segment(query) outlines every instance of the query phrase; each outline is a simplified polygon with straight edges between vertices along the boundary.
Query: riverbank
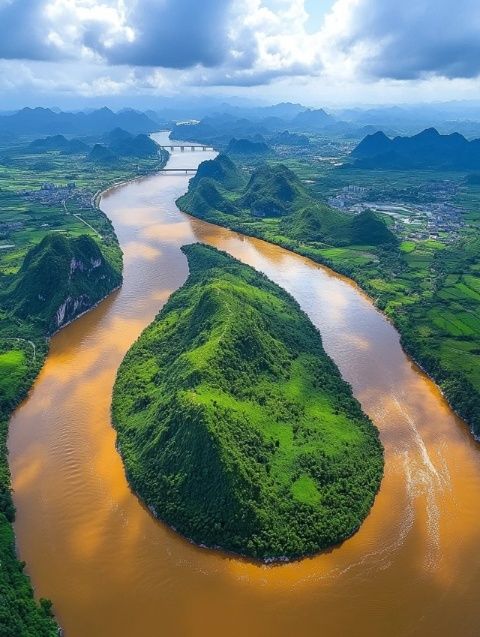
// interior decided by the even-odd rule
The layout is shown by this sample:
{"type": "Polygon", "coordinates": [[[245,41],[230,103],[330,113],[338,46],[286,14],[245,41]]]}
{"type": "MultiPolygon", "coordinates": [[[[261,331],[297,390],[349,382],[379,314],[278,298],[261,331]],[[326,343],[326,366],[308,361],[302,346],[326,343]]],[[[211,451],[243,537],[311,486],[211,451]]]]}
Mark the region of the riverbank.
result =
{"type": "MultiPolygon", "coordinates": [[[[368,245],[370,226],[363,229],[360,244],[348,243],[348,224],[351,218],[328,210],[316,211],[317,201],[309,196],[294,173],[281,165],[254,170],[246,191],[245,177],[235,164],[221,155],[216,167],[214,162],[200,167],[199,176],[191,182],[187,195],[180,197],[177,204],[182,211],[198,218],[269,242],[311,259],[355,281],[394,325],[401,335],[403,348],[439,386],[454,410],[465,420],[474,436],[480,435],[480,393],[475,383],[475,336],[476,316],[471,316],[459,302],[469,300],[478,303],[480,298],[475,286],[480,285],[480,279],[469,276],[462,277],[462,270],[455,270],[456,253],[452,247],[441,246],[440,254],[422,278],[426,285],[418,284],[419,272],[414,259],[411,269],[402,249],[385,226],[373,217],[369,222],[391,236],[387,244],[368,245]],[[244,203],[245,198],[261,196],[249,192],[249,188],[273,188],[275,171],[282,168],[295,187],[291,186],[299,201],[295,203],[301,208],[263,218],[263,213],[253,214],[244,203]],[[449,349],[462,346],[472,365],[453,361],[449,349]],[[452,309],[471,323],[452,326],[452,309]],[[460,341],[448,340],[445,325],[454,330],[460,341]],[[329,246],[328,234],[340,234],[341,242],[329,246]],[[312,208],[312,219],[301,207],[312,208]],[[453,281],[450,286],[458,284],[458,292],[456,287],[447,287],[444,281],[453,281]],[[434,298],[435,286],[439,287],[438,296],[434,298]],[[442,307],[447,316],[442,319],[442,307]]],[[[280,198],[275,205],[282,206],[280,198]]]]}
{"type": "MultiPolygon", "coordinates": [[[[53,332],[46,334],[35,324],[27,321],[9,321],[8,317],[4,315],[0,328],[0,341],[4,341],[0,348],[0,359],[7,360],[6,356],[12,357],[12,352],[22,352],[19,359],[26,362],[8,369],[0,368],[0,372],[9,374],[11,379],[2,389],[4,393],[0,398],[0,534],[3,540],[0,544],[0,634],[22,634],[28,630],[33,630],[38,637],[56,635],[58,628],[51,614],[49,603],[45,601],[39,606],[35,603],[33,591],[23,563],[18,560],[15,538],[11,525],[15,518],[15,509],[12,501],[11,482],[7,453],[7,441],[11,414],[26,399],[46,360],[49,350],[49,343],[52,338],[71,323],[92,310],[119,288],[118,284],[111,289],[100,299],[53,332]],[[16,338],[33,343],[35,354],[33,358],[17,344],[13,349],[7,343],[16,338]],[[20,611],[21,604],[28,610],[20,611]]],[[[110,221],[100,208],[99,204],[102,194],[120,183],[109,183],[92,198],[98,227],[108,229],[104,236],[91,226],[93,233],[100,238],[100,246],[116,266],[123,270],[123,261],[122,252],[114,229],[110,221]]],[[[135,175],[132,179],[140,179],[145,175],[135,175]]]]}
{"type": "MultiPolygon", "coordinates": [[[[414,366],[399,346],[399,335],[356,285],[309,260],[265,241],[249,238],[182,214],[173,203],[188,187],[185,176],[153,176],[112,191],[102,199],[101,208],[113,222],[124,254],[124,284],[117,293],[52,338],[48,359],[28,398],[15,413],[10,428],[9,448],[17,512],[16,530],[22,558],[26,560],[38,594],[54,600],[57,616],[69,637],[128,637],[139,633],[219,637],[223,635],[260,637],[273,633],[285,637],[299,631],[306,637],[314,637],[322,631],[334,637],[347,634],[404,637],[417,625],[421,635],[447,637],[457,631],[473,635],[479,620],[476,586],[480,572],[480,560],[474,548],[480,540],[480,522],[475,510],[476,493],[480,487],[480,466],[478,448],[444,402],[436,387],[414,366]],[[333,550],[299,562],[267,567],[195,547],[156,521],[129,488],[110,422],[110,398],[117,371],[124,355],[172,293],[184,284],[189,272],[180,246],[196,242],[207,243],[254,267],[293,295],[321,333],[327,351],[380,431],[385,450],[385,477],[373,508],[358,533],[333,550]]],[[[171,164],[183,165],[188,157],[172,154],[171,164]]],[[[187,154],[192,167],[205,156],[187,154]]]]}

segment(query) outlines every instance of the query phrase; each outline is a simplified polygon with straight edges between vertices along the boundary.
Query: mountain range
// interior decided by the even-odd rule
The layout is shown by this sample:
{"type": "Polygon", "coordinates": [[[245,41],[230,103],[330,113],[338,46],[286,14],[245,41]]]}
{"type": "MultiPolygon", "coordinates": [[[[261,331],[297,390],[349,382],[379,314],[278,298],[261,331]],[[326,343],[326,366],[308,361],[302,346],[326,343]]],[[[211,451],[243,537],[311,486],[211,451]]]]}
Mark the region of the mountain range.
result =
{"type": "Polygon", "coordinates": [[[144,113],[128,109],[116,113],[105,107],[88,113],[56,112],[47,108],[25,108],[13,114],[0,116],[0,133],[5,132],[24,135],[39,134],[54,135],[58,134],[89,135],[99,134],[120,127],[131,133],[150,133],[158,130],[158,125],[144,113]]]}
{"type": "Polygon", "coordinates": [[[301,242],[312,241],[336,246],[363,245],[394,246],[397,241],[381,217],[369,210],[357,215],[347,214],[333,209],[316,199],[296,174],[283,164],[263,164],[254,169],[247,182],[245,173],[227,156],[220,154],[217,158],[200,164],[197,175],[190,181],[188,192],[177,201],[179,209],[212,222],[232,226],[236,220],[242,223],[256,221],[270,227],[273,219],[278,219],[278,230],[282,235],[301,242]]]}
{"type": "Polygon", "coordinates": [[[359,168],[408,169],[422,168],[437,169],[480,169],[480,138],[470,141],[458,133],[442,135],[434,128],[429,128],[411,137],[400,137],[390,138],[380,131],[366,137],[362,141],[351,154],[355,166],[359,168]]]}
{"type": "Polygon", "coordinates": [[[232,138],[253,139],[260,134],[269,143],[282,145],[286,142],[295,141],[295,145],[306,145],[302,133],[315,133],[352,136],[358,139],[367,132],[357,126],[339,120],[322,109],[306,109],[299,111],[284,109],[265,111],[265,117],[255,117],[247,116],[239,117],[231,113],[219,113],[205,117],[198,122],[183,122],[174,126],[170,135],[171,139],[186,139],[203,143],[212,144],[219,148],[226,148],[232,138]]]}

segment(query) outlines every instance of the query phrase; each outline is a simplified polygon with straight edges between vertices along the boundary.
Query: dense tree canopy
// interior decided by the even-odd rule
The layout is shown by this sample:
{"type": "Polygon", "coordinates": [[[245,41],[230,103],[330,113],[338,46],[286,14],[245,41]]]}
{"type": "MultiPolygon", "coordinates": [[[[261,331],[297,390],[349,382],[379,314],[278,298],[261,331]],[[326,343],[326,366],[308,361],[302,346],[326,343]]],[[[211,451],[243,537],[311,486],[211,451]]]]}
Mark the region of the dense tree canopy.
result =
{"type": "Polygon", "coordinates": [[[113,417],[130,484],[160,518],[197,543],[263,559],[293,558],[310,554],[337,543],[354,533],[370,510],[382,476],[383,456],[377,430],[364,414],[331,359],[324,352],[319,333],[289,295],[253,269],[212,248],[196,245],[185,247],[191,274],[185,286],[174,294],[159,315],[131,349],[120,368],[114,392],[113,417]]]}

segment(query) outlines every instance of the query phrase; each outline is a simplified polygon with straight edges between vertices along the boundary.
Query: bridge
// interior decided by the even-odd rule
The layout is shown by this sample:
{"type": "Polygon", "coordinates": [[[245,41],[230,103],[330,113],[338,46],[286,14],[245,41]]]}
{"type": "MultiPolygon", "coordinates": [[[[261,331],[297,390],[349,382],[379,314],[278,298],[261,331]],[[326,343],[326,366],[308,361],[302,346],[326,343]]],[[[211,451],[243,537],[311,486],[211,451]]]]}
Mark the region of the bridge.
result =
{"type": "Polygon", "coordinates": [[[179,167],[181,168],[164,168],[158,171],[158,172],[163,173],[173,173],[192,174],[196,174],[197,170],[196,168],[183,168],[179,167]]]}
{"type": "Polygon", "coordinates": [[[204,145],[197,145],[193,144],[193,145],[188,144],[184,145],[174,144],[176,145],[168,145],[160,146],[161,148],[172,151],[172,153],[175,149],[179,149],[183,153],[186,149],[190,149],[193,152],[197,150],[208,151],[214,151],[214,148],[212,146],[204,145]]]}

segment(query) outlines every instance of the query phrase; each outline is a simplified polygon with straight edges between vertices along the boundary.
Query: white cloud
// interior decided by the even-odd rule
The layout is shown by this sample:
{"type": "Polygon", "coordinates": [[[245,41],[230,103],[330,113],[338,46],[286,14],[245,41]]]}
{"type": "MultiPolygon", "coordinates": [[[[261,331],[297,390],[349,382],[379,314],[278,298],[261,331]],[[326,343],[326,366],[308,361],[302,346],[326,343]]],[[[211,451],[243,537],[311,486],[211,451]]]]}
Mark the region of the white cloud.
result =
{"type": "Polygon", "coordinates": [[[304,8],[304,0],[270,0],[268,8],[259,0],[196,0],[102,0],[31,0],[29,13],[24,10],[25,0],[4,1],[0,6],[0,21],[9,23],[9,36],[0,42],[0,57],[12,59],[55,60],[76,59],[120,65],[190,69],[189,77],[198,75],[199,83],[253,84],[266,82],[277,76],[308,73],[317,68],[320,62],[317,39],[306,31],[308,16],[304,8]],[[30,37],[18,37],[27,32],[30,37]]]}
{"type": "Polygon", "coordinates": [[[228,86],[246,87],[273,84],[320,88],[336,87],[348,94],[362,82],[366,84],[394,80],[400,88],[411,80],[430,78],[431,86],[439,86],[437,78],[475,78],[480,72],[480,6],[477,0],[457,0],[453,13],[450,0],[417,0],[413,3],[396,0],[334,0],[315,0],[324,5],[333,4],[319,29],[313,33],[306,6],[312,6],[310,0],[153,0],[0,0],[0,58],[12,60],[4,69],[3,85],[15,86],[19,81],[30,82],[32,87],[58,85],[60,92],[67,86],[83,95],[117,94],[130,91],[169,92],[180,86],[219,87],[228,86]],[[40,79],[38,61],[50,62],[51,70],[40,79]],[[19,78],[13,77],[19,59],[24,60],[19,78]]]}
{"type": "Polygon", "coordinates": [[[451,78],[471,78],[480,75],[480,5],[478,0],[456,0],[454,7],[451,0],[416,0],[412,2],[400,2],[396,0],[337,0],[325,23],[321,33],[329,63],[334,65],[334,57],[347,63],[350,69],[374,78],[388,78],[400,80],[408,80],[431,76],[451,78]]]}

